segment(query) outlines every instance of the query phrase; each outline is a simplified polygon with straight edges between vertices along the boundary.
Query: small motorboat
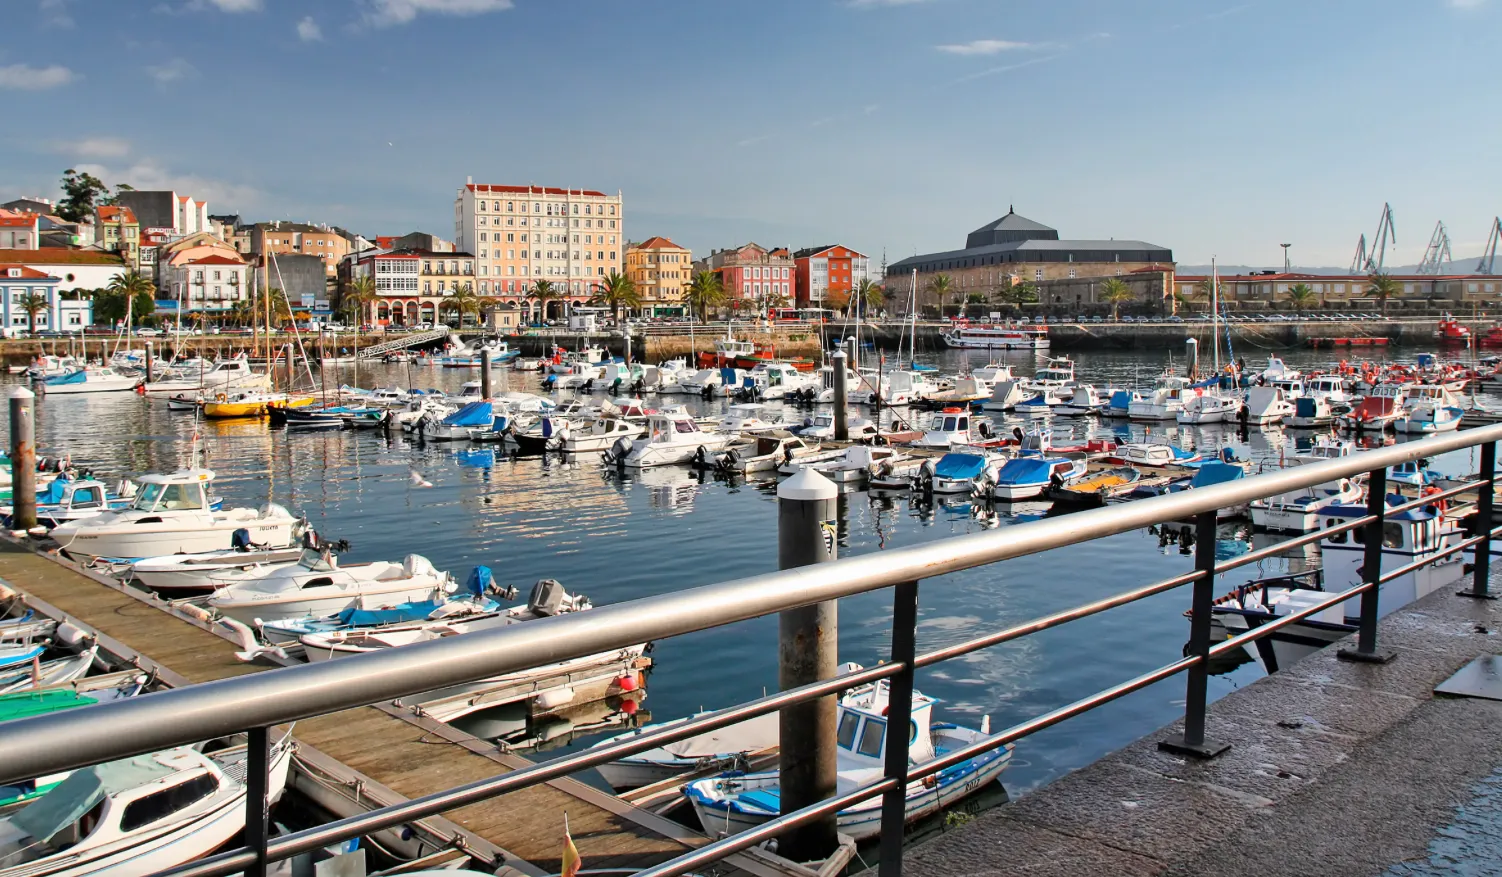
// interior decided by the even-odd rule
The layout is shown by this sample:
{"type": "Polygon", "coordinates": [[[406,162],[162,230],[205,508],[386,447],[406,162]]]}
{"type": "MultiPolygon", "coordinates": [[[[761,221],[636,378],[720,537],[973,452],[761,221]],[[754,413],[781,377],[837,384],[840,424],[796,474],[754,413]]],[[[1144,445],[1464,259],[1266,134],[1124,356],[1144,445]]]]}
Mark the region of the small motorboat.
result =
{"type": "Polygon", "coordinates": [[[74,369],[61,374],[44,378],[36,385],[47,396],[108,392],[122,392],[134,390],[141,382],[141,377],[123,374],[110,367],[87,366],[74,369]]]}
{"type": "Polygon", "coordinates": [[[844,453],[840,448],[826,448],[818,441],[784,433],[779,435],[763,433],[757,435],[753,446],[741,448],[731,447],[708,457],[706,468],[722,471],[749,474],[772,471],[793,463],[814,463],[836,459],[844,453]]]}
{"type": "Polygon", "coordinates": [[[430,423],[418,429],[424,439],[432,441],[458,441],[469,440],[476,430],[489,429],[493,426],[493,402],[486,400],[472,401],[435,423],[430,423]]]}
{"type": "Polygon", "coordinates": [[[859,484],[866,482],[883,463],[895,463],[905,456],[891,447],[875,447],[856,443],[844,449],[834,458],[816,462],[794,460],[779,467],[778,472],[783,475],[792,475],[802,468],[813,469],[836,483],[859,484]]]}
{"type": "Polygon", "coordinates": [[[1392,422],[1397,432],[1408,434],[1427,434],[1457,430],[1465,411],[1458,400],[1445,386],[1434,384],[1410,385],[1407,394],[1407,410],[1392,422]]]}
{"type": "Polygon", "coordinates": [[[1062,416],[1084,416],[1098,413],[1106,404],[1108,400],[1094,386],[1086,384],[1079,384],[1074,387],[1064,398],[1061,402],[1053,407],[1053,413],[1062,416]]]}
{"type": "Polygon", "coordinates": [[[654,413],[647,418],[646,435],[635,439],[619,438],[607,453],[607,464],[628,468],[645,468],[691,462],[697,458],[707,460],[710,453],[725,449],[739,438],[735,436],[703,431],[693,417],[682,409],[654,413]]]}
{"type": "Polygon", "coordinates": [[[995,470],[987,473],[982,480],[982,487],[988,487],[992,498],[1008,502],[1041,496],[1052,484],[1064,482],[1084,474],[1087,468],[1084,461],[1060,457],[1030,455],[1006,460],[995,470]]]}
{"type": "Polygon", "coordinates": [[[950,407],[935,415],[929,429],[917,440],[912,443],[912,447],[945,450],[957,445],[967,446],[977,444],[991,439],[989,422],[973,417],[968,408],[950,407]]]}
{"type": "Polygon", "coordinates": [[[929,458],[920,465],[916,477],[915,489],[923,493],[942,494],[970,494],[995,455],[985,449],[966,447],[962,450],[952,450],[936,460],[929,458]]]}
{"type": "MultiPolygon", "coordinates": [[[[211,593],[217,587],[214,578],[231,572],[272,568],[295,563],[302,555],[304,548],[300,546],[269,548],[252,544],[248,531],[241,530],[232,535],[233,546],[229,549],[192,554],[177,554],[140,559],[131,565],[126,574],[141,584],[166,597],[180,597],[211,593]]],[[[317,544],[317,533],[309,529],[304,535],[304,544],[317,544]]],[[[340,550],[348,550],[348,544],[341,541],[334,546],[340,550]]]]}
{"type": "Polygon", "coordinates": [[[731,435],[754,434],[787,428],[789,424],[779,420],[767,420],[762,418],[766,411],[765,406],[759,403],[738,403],[730,406],[716,428],[719,433],[731,435]]]}
{"type": "Polygon", "coordinates": [[[563,435],[563,450],[570,454],[605,451],[623,437],[633,440],[641,436],[646,429],[643,424],[627,420],[621,417],[601,417],[593,420],[583,429],[568,429],[563,435]]]}
{"type": "Polygon", "coordinates": [[[1339,422],[1342,428],[1359,431],[1368,430],[1384,430],[1404,414],[1407,396],[1407,387],[1399,384],[1382,383],[1372,387],[1370,391],[1352,411],[1340,417],[1339,422]]]}
{"type": "Polygon", "coordinates": [[[1136,467],[1159,467],[1191,465],[1201,460],[1202,456],[1199,452],[1185,450],[1169,444],[1145,442],[1122,444],[1117,447],[1114,461],[1136,467]]]}
{"type": "Polygon", "coordinates": [[[1281,386],[1252,386],[1247,392],[1247,400],[1237,418],[1253,425],[1268,425],[1282,422],[1285,417],[1295,413],[1295,406],[1290,402],[1281,386]]]}
{"type": "Polygon", "coordinates": [[[1130,466],[1115,466],[1078,476],[1053,485],[1046,492],[1046,496],[1057,503],[1086,506],[1101,505],[1111,498],[1129,494],[1141,479],[1141,472],[1130,466]]]}
{"type": "Polygon", "coordinates": [[[1337,408],[1327,395],[1315,395],[1307,393],[1292,400],[1293,404],[1293,412],[1284,417],[1285,425],[1295,428],[1317,428],[1335,424],[1339,416],[1347,410],[1345,407],[1337,408]]]}
{"type": "Polygon", "coordinates": [[[339,566],[331,543],[305,547],[297,564],[256,568],[220,573],[213,578],[218,587],[208,601],[208,607],[243,624],[280,619],[330,615],[347,608],[373,608],[426,600],[456,586],[450,574],[436,570],[426,558],[412,553],[400,563],[381,561],[339,566]]]}
{"type": "MultiPolygon", "coordinates": [[[[91,478],[75,479],[60,476],[37,491],[35,512],[38,525],[49,528],[54,528],[66,522],[95,517],[107,512],[120,510],[128,507],[137,490],[134,483],[124,480],[113,492],[102,482],[91,478]]],[[[0,506],[0,519],[9,527],[14,508],[9,505],[0,506]]]]}
{"type": "MultiPolygon", "coordinates": [[[[834,414],[830,412],[819,412],[806,420],[803,425],[792,430],[795,434],[811,439],[822,440],[830,440],[835,438],[834,414]]],[[[858,440],[872,438],[879,434],[878,426],[867,418],[849,416],[847,420],[847,429],[850,440],[858,440]]]]}
{"type": "Polygon", "coordinates": [[[1101,410],[1102,416],[1113,418],[1128,418],[1131,405],[1144,399],[1144,395],[1141,391],[1124,389],[1117,389],[1110,392],[1107,403],[1101,410]]]}

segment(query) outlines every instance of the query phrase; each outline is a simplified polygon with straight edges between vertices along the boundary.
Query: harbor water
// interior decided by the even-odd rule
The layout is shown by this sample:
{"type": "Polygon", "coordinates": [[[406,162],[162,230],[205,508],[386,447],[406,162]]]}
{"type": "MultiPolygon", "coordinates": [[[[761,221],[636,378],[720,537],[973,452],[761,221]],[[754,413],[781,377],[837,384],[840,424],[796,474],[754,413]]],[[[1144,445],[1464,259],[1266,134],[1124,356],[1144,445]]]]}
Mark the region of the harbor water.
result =
{"type": "MultiPolygon", "coordinates": [[[[275,502],[306,516],[324,537],[349,540],[348,563],[421,554],[462,581],[474,565],[490,566],[500,584],[515,584],[524,596],[538,579],[552,578],[600,606],[770,571],[777,566],[775,481],[727,480],[676,466],[622,474],[601,467],[598,453],[576,459],[509,457],[499,445],[421,442],[413,436],[362,431],[289,433],[256,420],[203,422],[133,393],[48,397],[36,404],[39,454],[70,456],[106,480],[188,465],[196,432],[226,506],[275,502]]],[[[1176,659],[1187,637],[1185,588],[922,671],[916,685],[941,701],[937,716],[965,725],[1004,728],[1176,659]]],[[[919,651],[940,647],[1188,570],[1193,551],[1156,527],[922,582],[920,591],[919,651]]],[[[767,618],[657,643],[647,694],[635,719],[666,720],[756,697],[777,687],[777,621],[767,618]]],[[[1022,523],[1048,513],[1045,502],[994,506],[964,498],[928,504],[905,494],[881,497],[860,489],[842,493],[839,505],[839,554],[860,555],[1022,523]]],[[[1014,795],[1076,769],[1172,720],[1183,712],[1183,679],[1173,679],[1020,742],[1004,783],[1014,795]]],[[[1210,452],[1227,445],[1256,460],[1275,460],[1312,433],[1272,428],[1147,426],[1119,421],[1053,418],[1056,442],[1101,435],[1140,441],[1145,435],[1210,452]]],[[[840,659],[870,664],[887,656],[891,592],[884,591],[840,601],[840,659]]],[[[1161,353],[1076,354],[1078,379],[1101,387],[1148,386],[1166,363],[1161,353]]],[[[454,392],[475,372],[403,365],[343,367],[326,382],[428,387],[454,392]]],[[[585,746],[621,726],[594,729],[586,723],[528,730],[520,736],[552,738],[551,749],[585,746]]],[[[1274,559],[1227,574],[1219,590],[1307,562],[1304,548],[1295,557],[1274,559]]],[[[1228,557],[1267,543],[1245,523],[1223,526],[1218,551],[1228,557]]],[[[1262,671],[1251,662],[1212,678],[1212,697],[1247,683],[1262,671]]],[[[1330,352],[1290,351],[1284,357],[1292,367],[1329,367],[1330,352]]],[[[498,374],[496,389],[538,390],[536,374],[498,374]]],[[[658,401],[714,414],[729,403],[676,396],[658,401]]],[[[1432,463],[1448,475],[1475,471],[1468,452],[1432,463]]],[[[966,364],[961,352],[944,352],[929,360],[950,374],[966,364]]],[[[1009,358],[1021,375],[1042,364],[1029,353],[1009,358]]],[[[784,416],[801,419],[810,412],[789,407],[784,416]]],[[[978,350],[968,360],[979,367],[987,358],[978,350]]],[[[996,417],[1008,429],[1023,419],[996,417]]]]}

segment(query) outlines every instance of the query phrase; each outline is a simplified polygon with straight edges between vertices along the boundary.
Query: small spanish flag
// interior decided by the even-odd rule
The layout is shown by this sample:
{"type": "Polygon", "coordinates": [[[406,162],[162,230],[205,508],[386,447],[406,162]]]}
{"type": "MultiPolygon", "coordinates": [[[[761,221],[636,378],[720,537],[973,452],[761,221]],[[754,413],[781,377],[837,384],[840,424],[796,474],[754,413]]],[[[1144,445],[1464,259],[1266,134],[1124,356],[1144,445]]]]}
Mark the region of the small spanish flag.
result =
{"type": "Polygon", "coordinates": [[[582,867],[582,859],[570,835],[567,821],[567,817],[565,813],[565,841],[561,861],[561,877],[576,877],[582,867]]]}

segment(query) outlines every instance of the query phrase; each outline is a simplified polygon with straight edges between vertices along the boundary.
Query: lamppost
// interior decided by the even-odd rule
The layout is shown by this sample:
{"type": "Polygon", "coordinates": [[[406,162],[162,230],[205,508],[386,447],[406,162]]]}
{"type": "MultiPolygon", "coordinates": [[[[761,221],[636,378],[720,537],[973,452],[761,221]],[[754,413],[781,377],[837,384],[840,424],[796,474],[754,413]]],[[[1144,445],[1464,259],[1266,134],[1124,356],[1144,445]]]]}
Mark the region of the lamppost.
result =
{"type": "Polygon", "coordinates": [[[1284,251],[1284,258],[1283,273],[1290,273],[1291,268],[1290,266],[1289,253],[1290,243],[1283,243],[1280,245],[1284,251]]]}

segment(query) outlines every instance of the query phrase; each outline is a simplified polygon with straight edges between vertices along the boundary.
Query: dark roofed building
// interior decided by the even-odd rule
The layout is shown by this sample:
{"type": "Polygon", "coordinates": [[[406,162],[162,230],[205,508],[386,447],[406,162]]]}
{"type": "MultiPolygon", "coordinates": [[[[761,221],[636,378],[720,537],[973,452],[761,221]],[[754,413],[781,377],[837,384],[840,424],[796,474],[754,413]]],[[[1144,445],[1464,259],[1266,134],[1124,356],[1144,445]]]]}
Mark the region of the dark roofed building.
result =
{"type": "Polygon", "coordinates": [[[136,216],[141,228],[158,228],[177,229],[177,200],[173,191],[124,191],[117,194],[117,203],[121,206],[129,208],[136,216]]]}

